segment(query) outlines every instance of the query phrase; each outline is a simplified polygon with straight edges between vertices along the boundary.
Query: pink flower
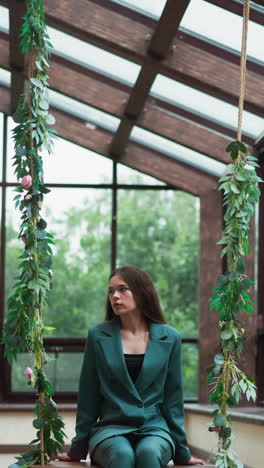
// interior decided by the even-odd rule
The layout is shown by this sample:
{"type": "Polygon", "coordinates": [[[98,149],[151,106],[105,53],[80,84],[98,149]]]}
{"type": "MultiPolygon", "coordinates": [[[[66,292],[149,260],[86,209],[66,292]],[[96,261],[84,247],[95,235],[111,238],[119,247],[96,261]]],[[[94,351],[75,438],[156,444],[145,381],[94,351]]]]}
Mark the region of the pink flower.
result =
{"type": "Polygon", "coordinates": [[[33,370],[29,367],[27,367],[24,372],[24,373],[27,377],[30,382],[32,379],[33,374],[33,370]]]}
{"type": "Polygon", "coordinates": [[[27,194],[25,197],[26,200],[30,200],[32,197],[32,195],[31,194],[27,194]]]}
{"type": "Polygon", "coordinates": [[[220,426],[210,426],[208,430],[211,432],[215,432],[220,433],[222,429],[222,427],[220,426]]]}
{"type": "Polygon", "coordinates": [[[22,235],[21,238],[24,243],[26,243],[26,239],[27,241],[26,236],[27,235],[22,235]]]}
{"type": "Polygon", "coordinates": [[[24,190],[25,190],[29,189],[32,185],[32,179],[31,175],[26,175],[22,178],[21,183],[21,185],[24,190]]]}

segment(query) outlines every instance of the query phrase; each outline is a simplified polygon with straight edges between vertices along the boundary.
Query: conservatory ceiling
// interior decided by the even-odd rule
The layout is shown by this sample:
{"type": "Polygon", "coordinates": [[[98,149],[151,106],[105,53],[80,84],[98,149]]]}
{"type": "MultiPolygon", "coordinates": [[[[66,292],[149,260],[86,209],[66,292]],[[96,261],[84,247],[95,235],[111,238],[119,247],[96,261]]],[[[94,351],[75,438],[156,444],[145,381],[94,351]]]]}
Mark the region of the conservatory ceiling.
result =
{"type": "MultiPolygon", "coordinates": [[[[98,0],[45,0],[46,21],[54,50],[50,62],[50,102],[60,136],[105,156],[185,189],[198,195],[202,187],[212,185],[223,172],[229,159],[224,149],[236,135],[240,69],[240,56],[243,0],[98,0]]],[[[264,145],[264,79],[264,11],[263,0],[251,2],[248,47],[247,78],[243,122],[243,140],[252,150],[261,152],[264,145]]],[[[24,58],[18,50],[20,19],[24,12],[26,2],[19,0],[0,0],[0,111],[11,114],[15,108],[18,95],[23,92],[26,78],[24,58]]]]}

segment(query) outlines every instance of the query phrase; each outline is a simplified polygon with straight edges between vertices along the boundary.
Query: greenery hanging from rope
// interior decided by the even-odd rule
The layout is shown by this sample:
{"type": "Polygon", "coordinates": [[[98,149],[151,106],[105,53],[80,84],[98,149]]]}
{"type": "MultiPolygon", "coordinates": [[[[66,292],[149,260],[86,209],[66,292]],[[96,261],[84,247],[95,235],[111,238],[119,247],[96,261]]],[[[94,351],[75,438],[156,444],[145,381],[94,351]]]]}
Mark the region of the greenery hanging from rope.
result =
{"type": "Polygon", "coordinates": [[[247,148],[241,141],[242,114],[245,89],[246,61],[246,38],[249,10],[249,1],[245,0],[241,66],[241,88],[239,110],[237,140],[229,144],[226,150],[231,156],[233,163],[227,166],[226,174],[220,178],[219,190],[224,190],[225,222],[225,229],[223,237],[217,244],[223,244],[222,256],[226,255],[228,262],[228,271],[217,278],[217,285],[210,300],[210,309],[214,308],[220,317],[221,341],[221,352],[214,357],[214,363],[207,368],[208,377],[207,384],[212,386],[210,397],[211,404],[217,404],[219,408],[210,413],[214,421],[208,430],[217,432],[219,436],[218,447],[216,454],[216,468],[242,468],[243,464],[237,460],[231,447],[232,435],[232,423],[227,410],[236,406],[244,393],[247,399],[255,401],[256,395],[254,380],[241,371],[237,365],[236,358],[240,356],[246,338],[239,319],[239,314],[244,313],[251,314],[254,310],[251,298],[249,294],[255,282],[247,277],[244,257],[250,253],[249,236],[250,220],[254,213],[254,208],[261,194],[257,184],[263,180],[256,175],[257,158],[247,154],[247,148]]]}
{"type": "Polygon", "coordinates": [[[16,188],[15,204],[21,212],[21,225],[19,236],[25,245],[24,251],[20,257],[19,272],[13,287],[14,291],[8,301],[8,312],[4,327],[5,355],[10,363],[22,352],[32,353],[34,357],[34,370],[27,368],[25,372],[31,385],[37,389],[38,399],[35,409],[35,419],[32,424],[37,430],[36,439],[29,444],[34,444],[32,449],[18,458],[17,462],[9,468],[28,467],[34,464],[47,464],[51,455],[56,454],[63,449],[65,435],[63,431],[64,424],[57,412],[56,406],[52,398],[53,389],[44,372],[43,368],[48,359],[43,346],[43,333],[53,328],[44,326],[42,317],[47,295],[52,286],[52,252],[51,245],[54,244],[53,236],[46,230],[47,224],[40,214],[44,195],[51,191],[43,184],[43,165],[40,153],[44,149],[51,153],[53,145],[52,138],[56,137],[56,131],[49,126],[55,123],[54,117],[49,113],[48,92],[48,77],[46,69],[52,46],[46,29],[43,0],[29,0],[22,28],[21,37],[22,53],[27,53],[29,62],[28,84],[27,91],[20,98],[14,119],[17,124],[13,131],[15,146],[14,167],[20,186],[16,188]]]}

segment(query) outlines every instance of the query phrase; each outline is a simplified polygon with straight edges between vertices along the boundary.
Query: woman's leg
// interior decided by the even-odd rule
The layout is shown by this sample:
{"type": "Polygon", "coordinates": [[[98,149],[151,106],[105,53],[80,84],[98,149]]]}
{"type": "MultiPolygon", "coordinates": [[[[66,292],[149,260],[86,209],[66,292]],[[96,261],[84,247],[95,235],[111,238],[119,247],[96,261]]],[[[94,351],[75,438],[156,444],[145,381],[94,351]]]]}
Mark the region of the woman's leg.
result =
{"type": "Polygon", "coordinates": [[[169,442],[163,438],[158,436],[145,436],[139,440],[135,448],[136,468],[160,468],[164,467],[168,464],[172,457],[172,450],[171,446],[169,442]]]}
{"type": "Polygon", "coordinates": [[[92,455],[92,459],[95,464],[103,468],[135,468],[135,460],[134,451],[132,446],[130,442],[126,437],[122,436],[117,436],[108,438],[101,442],[96,448],[92,455]]]}

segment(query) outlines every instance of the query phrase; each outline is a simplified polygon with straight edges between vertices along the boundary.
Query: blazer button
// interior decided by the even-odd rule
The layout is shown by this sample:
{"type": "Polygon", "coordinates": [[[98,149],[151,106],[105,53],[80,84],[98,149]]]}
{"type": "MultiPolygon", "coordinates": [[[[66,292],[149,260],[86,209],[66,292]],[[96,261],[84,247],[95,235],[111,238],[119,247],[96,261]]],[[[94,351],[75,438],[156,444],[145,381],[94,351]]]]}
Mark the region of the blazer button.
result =
{"type": "Polygon", "coordinates": [[[140,409],[141,408],[145,405],[141,402],[138,402],[137,405],[140,409]]]}

